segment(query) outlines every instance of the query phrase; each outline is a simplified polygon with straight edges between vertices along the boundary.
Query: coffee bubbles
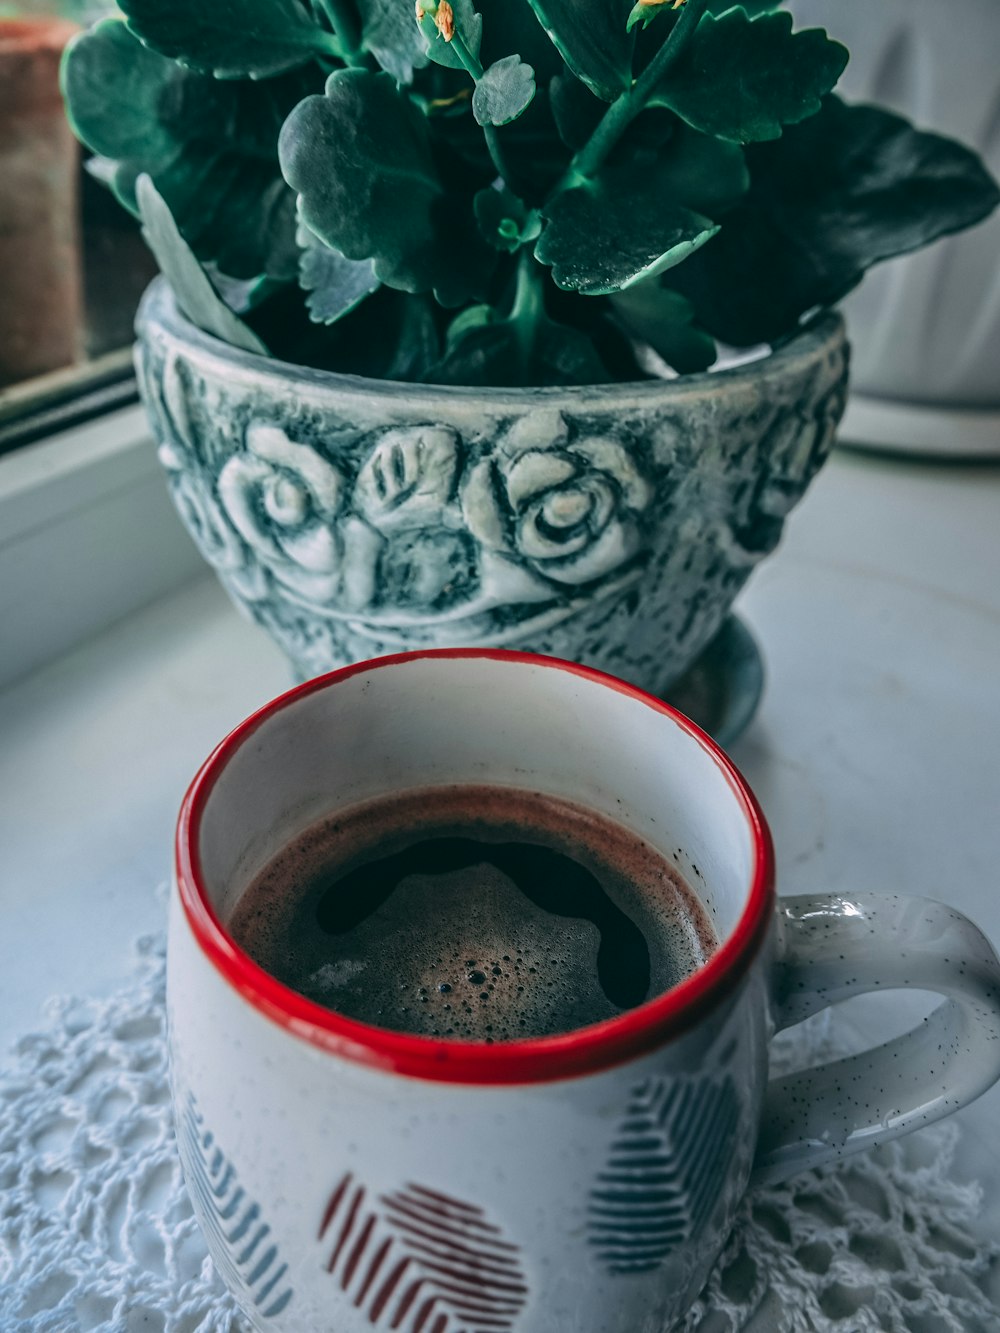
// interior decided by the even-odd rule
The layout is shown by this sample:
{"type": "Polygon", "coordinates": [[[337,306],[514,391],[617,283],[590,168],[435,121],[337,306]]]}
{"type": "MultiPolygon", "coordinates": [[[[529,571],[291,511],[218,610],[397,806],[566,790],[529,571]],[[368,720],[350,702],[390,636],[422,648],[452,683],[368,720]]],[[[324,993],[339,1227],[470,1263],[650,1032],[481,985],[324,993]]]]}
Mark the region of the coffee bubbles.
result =
{"type": "Polygon", "coordinates": [[[229,927],[235,939],[264,969],[311,1000],[361,1022],[423,1036],[491,1043],[565,1032],[614,1016],[670,988],[702,964],[716,943],[704,910],[670,861],[619,824],[560,798],[508,788],[460,785],[388,797],[330,817],[296,839],[273,860],[241,896],[229,927]]]}

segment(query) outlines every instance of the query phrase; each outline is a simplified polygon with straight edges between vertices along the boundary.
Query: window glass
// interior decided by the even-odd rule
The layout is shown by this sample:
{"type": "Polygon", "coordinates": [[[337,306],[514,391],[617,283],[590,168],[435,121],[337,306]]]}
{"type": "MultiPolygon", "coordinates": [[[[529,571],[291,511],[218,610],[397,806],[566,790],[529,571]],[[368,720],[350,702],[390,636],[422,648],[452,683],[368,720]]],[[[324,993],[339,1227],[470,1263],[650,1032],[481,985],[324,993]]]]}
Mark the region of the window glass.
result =
{"type": "Polygon", "coordinates": [[[64,47],[78,29],[116,9],[110,0],[0,0],[0,389],[0,452],[135,396],[129,349],[135,305],[156,268],[133,221],[88,170],[88,156],[69,130],[59,89],[59,65],[64,47]]]}

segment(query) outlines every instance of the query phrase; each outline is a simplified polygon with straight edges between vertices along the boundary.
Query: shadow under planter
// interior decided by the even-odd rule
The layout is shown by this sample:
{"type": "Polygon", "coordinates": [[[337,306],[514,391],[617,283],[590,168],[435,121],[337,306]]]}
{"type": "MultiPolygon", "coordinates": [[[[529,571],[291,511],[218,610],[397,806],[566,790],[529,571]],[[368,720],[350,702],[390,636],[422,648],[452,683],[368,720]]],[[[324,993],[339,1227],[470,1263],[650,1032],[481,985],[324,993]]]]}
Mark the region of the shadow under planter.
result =
{"type": "Polygon", "coordinates": [[[201,332],[181,315],[163,279],[152,284],[139,310],[137,360],[140,385],[179,514],[237,606],[271,633],[303,679],[351,661],[407,649],[467,645],[502,646],[586,662],[662,695],[714,638],[751,570],[778,542],[784,521],[829,452],[845,399],[848,353],[841,319],[826,313],[778,351],[746,366],[669,381],[551,389],[467,389],[382,382],[302,368],[243,352],[201,332]]]}

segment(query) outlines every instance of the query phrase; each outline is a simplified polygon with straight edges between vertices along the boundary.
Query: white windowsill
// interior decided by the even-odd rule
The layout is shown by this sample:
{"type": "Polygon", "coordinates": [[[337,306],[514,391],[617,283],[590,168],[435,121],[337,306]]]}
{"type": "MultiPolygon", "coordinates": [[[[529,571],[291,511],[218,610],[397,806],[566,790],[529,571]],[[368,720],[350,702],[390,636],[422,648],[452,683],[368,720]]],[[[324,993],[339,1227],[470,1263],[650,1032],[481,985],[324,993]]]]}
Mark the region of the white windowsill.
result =
{"type": "MultiPolygon", "coordinates": [[[[129,972],[129,942],[163,923],[163,907],[154,890],[169,877],[173,819],[186,783],[213,744],[242,717],[290,683],[286,664],[265,635],[237,616],[174,517],[140,413],[130,412],[0,462],[0,666],[8,685],[0,690],[0,1062],[11,1038],[38,1025],[44,999],[55,992],[106,993],[129,972]]],[[[786,893],[883,889],[942,897],[970,914],[999,943],[1000,787],[996,757],[1000,728],[1000,467],[925,464],[844,454],[834,456],[790,520],[784,544],[759,570],[739,605],[764,650],[768,681],[762,709],[733,752],[763,802],[777,843],[780,891],[786,893]]],[[[986,1185],[985,1235],[1000,1236],[1000,1086],[964,1112],[964,1170],[986,1185]]],[[[859,1007],[858,1026],[884,1035],[885,1008],[859,1007]]]]}
{"type": "Polygon", "coordinates": [[[175,516],[141,407],[120,411],[0,458],[0,688],[203,571],[203,562],[175,516]]]}

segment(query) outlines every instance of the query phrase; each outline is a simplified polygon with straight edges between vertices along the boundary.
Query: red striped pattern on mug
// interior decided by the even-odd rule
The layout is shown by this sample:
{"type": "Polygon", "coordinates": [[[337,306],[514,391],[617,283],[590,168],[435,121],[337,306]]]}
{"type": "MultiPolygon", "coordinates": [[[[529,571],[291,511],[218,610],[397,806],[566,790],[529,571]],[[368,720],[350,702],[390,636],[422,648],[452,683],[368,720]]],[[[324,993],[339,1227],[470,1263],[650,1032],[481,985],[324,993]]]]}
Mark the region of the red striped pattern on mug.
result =
{"type": "Polygon", "coordinates": [[[516,1246],[510,1243],[479,1207],[415,1183],[376,1198],[352,1173],[345,1174],[332,1192],[318,1232],[325,1249],[325,1267],[354,1306],[365,1313],[371,1324],[402,1333],[501,1333],[512,1328],[529,1295],[516,1246]]]}

